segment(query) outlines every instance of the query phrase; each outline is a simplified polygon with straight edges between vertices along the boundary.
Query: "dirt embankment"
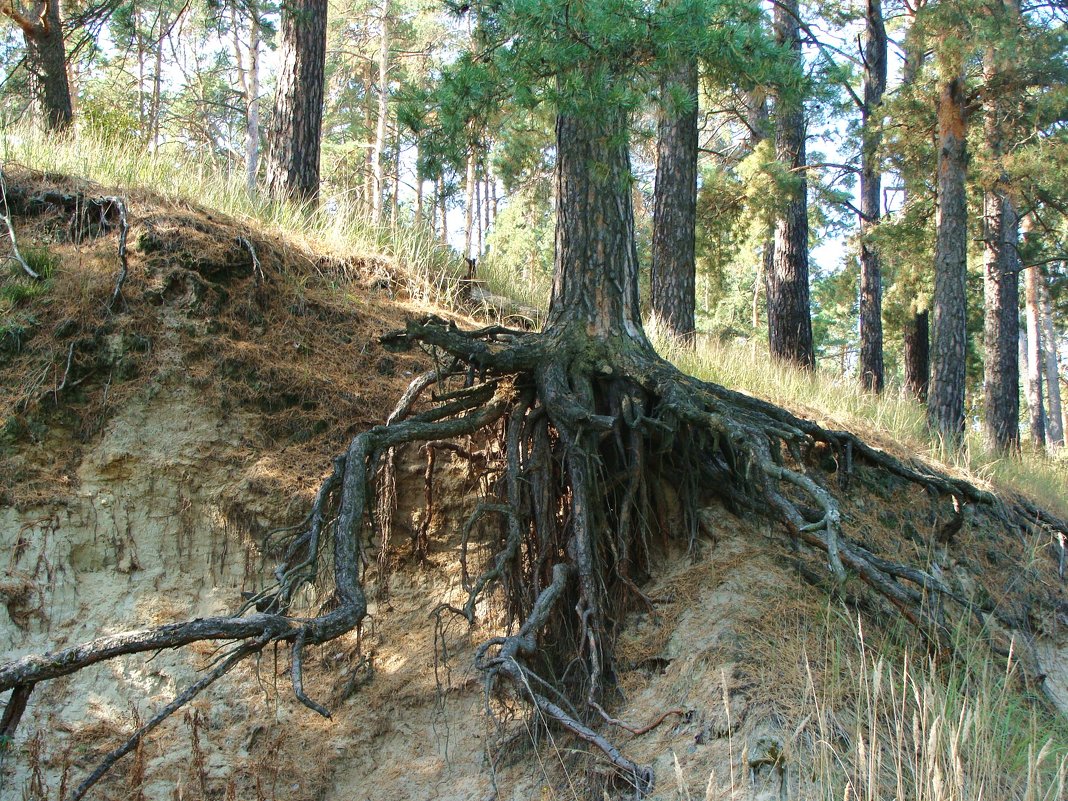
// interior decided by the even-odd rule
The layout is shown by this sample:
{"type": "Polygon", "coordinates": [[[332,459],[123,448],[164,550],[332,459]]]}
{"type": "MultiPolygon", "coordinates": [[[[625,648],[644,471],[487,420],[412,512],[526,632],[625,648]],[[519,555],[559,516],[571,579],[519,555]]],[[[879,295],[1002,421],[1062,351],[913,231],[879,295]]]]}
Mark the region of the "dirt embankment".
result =
{"type": "MultiPolygon", "coordinates": [[[[24,172],[9,174],[19,242],[45,270],[44,283],[5,276],[0,343],[0,649],[5,659],[75,643],[103,633],[233,610],[268,577],[278,528],[299,521],[332,459],[354,432],[383,419],[413,374],[430,366],[430,358],[386,354],[376,339],[411,312],[387,290],[400,280],[387,262],[320,258],[233,220],[137,194],[128,197],[130,269],[118,306],[106,309],[118,270],[115,223],[107,216],[87,219],[69,199],[103,196],[101,189],[24,172]]],[[[484,488],[462,458],[440,453],[428,559],[415,564],[410,543],[424,522],[424,450],[399,454],[398,507],[386,560],[368,559],[367,576],[374,595],[364,629],[307,656],[307,690],[334,712],[327,722],[296,703],[288,687],[288,654],[269,652],[244,665],[158,730],[93,791],[98,798],[359,799],[603,798],[622,789],[600,761],[514,703],[494,702],[490,718],[471,657],[504,611],[483,603],[475,629],[453,620],[438,632],[430,614],[442,602],[463,602],[458,553],[463,518],[484,488]]],[[[664,551],[658,576],[641,589],[649,603],[632,614],[618,646],[619,670],[607,713],[635,728],[664,719],[646,734],[603,725],[630,756],[657,769],[657,798],[812,798],[822,775],[803,760],[821,735],[819,710],[838,669],[825,641],[844,607],[807,582],[778,526],[707,509],[700,558],[664,551]]],[[[910,549],[955,583],[1022,615],[1042,639],[1051,688],[1063,693],[1065,594],[1047,544],[1001,530],[994,515],[969,509],[962,515],[917,487],[860,468],[848,490],[839,488],[847,529],[874,549],[910,549]]],[[[16,739],[0,752],[0,798],[64,798],[107,752],[188,684],[216,654],[200,650],[114,660],[36,690],[16,739]]],[[[873,627],[887,623],[886,611],[853,597],[873,627]]]]}

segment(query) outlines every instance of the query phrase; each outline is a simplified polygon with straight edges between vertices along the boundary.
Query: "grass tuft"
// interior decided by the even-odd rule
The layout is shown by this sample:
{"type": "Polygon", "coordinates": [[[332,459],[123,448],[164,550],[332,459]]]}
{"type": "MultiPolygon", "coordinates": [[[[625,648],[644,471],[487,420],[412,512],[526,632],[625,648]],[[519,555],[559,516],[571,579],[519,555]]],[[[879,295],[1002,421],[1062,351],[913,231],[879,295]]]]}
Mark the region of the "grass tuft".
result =
{"type": "Polygon", "coordinates": [[[819,792],[814,797],[834,801],[845,798],[861,801],[971,801],[975,799],[1017,799],[1021,801],[1054,801],[1063,798],[1068,782],[1068,731],[1062,718],[1054,718],[1024,697],[1017,662],[994,655],[982,640],[963,630],[957,634],[956,657],[943,661],[900,644],[906,636],[868,638],[859,622],[838,614],[829,615],[821,653],[805,654],[804,663],[809,679],[801,723],[795,734],[793,759],[819,792]]]}

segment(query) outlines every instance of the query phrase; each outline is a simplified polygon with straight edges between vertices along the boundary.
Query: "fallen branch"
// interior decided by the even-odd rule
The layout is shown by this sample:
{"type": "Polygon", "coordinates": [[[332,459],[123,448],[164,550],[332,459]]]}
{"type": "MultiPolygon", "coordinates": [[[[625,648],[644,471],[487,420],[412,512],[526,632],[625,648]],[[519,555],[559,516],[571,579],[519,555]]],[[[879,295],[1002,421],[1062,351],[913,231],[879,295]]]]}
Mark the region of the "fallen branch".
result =
{"type": "Polygon", "coordinates": [[[4,209],[3,217],[11,244],[12,254],[9,258],[17,262],[28,276],[35,280],[40,280],[41,276],[31,268],[19,249],[8,201],[7,188],[2,169],[0,169],[0,199],[3,203],[4,209]]]}

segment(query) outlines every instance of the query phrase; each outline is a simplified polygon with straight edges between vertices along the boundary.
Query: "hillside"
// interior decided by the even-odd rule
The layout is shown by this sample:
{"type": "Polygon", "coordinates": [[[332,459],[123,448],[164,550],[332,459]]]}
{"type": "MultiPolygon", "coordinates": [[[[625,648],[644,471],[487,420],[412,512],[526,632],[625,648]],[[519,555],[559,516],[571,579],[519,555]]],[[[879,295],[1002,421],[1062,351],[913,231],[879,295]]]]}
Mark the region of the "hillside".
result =
{"type": "MultiPolygon", "coordinates": [[[[2,403],[0,546],[7,559],[0,585],[0,647],[10,658],[71,645],[105,632],[232,611],[267,582],[288,528],[301,522],[333,459],[356,433],[386,418],[413,377],[434,365],[435,353],[386,351],[378,338],[426,311],[402,265],[375,258],[316,255],[307,245],[195,205],[165,200],[146,191],[123,192],[128,213],[129,273],[111,310],[121,224],[113,204],[88,202],[119,192],[70,178],[4,169],[20,247],[48,276],[41,284],[5,273],[0,348],[2,403]]],[[[622,630],[609,716],[645,733],[602,722],[598,728],[633,759],[656,769],[655,798],[1062,798],[1068,767],[1068,643],[1063,547],[1044,527],[1011,525],[999,505],[966,504],[859,460],[850,474],[827,482],[843,511],[843,531],[870,551],[908,560],[1000,615],[985,631],[930,602],[957,633],[956,655],[931,650],[903,618],[854,579],[836,593],[819,561],[799,551],[779,522],[713,505],[703,510],[695,558],[674,544],[650,542],[655,569],[622,630]]],[[[508,612],[500,595],[481,605],[478,626],[430,615],[441,603],[464,604],[463,522],[489,490],[466,454],[493,453],[493,437],[461,442],[457,450],[410,447],[399,452],[389,546],[369,552],[363,568],[371,595],[367,625],[305,656],[305,684],[334,716],[324,721],[293,699],[286,650],[269,650],[241,666],[160,727],[90,793],[96,798],[419,799],[620,797],[624,790],[603,760],[511,698],[486,700],[473,661],[477,644],[499,632],[508,612]],[[424,477],[429,468],[438,480],[431,499],[424,477]]],[[[33,693],[15,741],[3,744],[0,797],[64,799],[95,765],[214,659],[212,649],[120,658],[48,683],[33,693]]],[[[494,557],[493,541],[471,548],[480,565],[494,557]]],[[[308,595],[309,610],[328,599],[308,595]]]]}

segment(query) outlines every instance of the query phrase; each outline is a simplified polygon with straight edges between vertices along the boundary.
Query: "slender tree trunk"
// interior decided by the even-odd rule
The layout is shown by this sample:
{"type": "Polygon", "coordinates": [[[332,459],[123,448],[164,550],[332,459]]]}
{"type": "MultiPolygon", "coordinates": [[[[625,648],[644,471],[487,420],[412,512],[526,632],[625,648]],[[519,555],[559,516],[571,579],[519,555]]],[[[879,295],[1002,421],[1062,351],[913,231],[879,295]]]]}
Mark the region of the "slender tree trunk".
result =
{"type": "Polygon", "coordinates": [[[363,86],[363,96],[365,160],[363,175],[362,206],[363,213],[368,220],[372,218],[374,175],[374,149],[373,145],[374,127],[374,107],[377,103],[373,98],[373,89],[372,66],[371,61],[366,61],[363,66],[362,82],[363,86]]]}
{"type": "Polygon", "coordinates": [[[151,152],[154,153],[158,150],[160,130],[162,71],[162,53],[164,45],[165,31],[169,24],[168,15],[161,10],[157,18],[157,26],[154,45],[152,86],[150,98],[149,117],[149,137],[151,152]]]}
{"type": "Polygon", "coordinates": [[[491,172],[490,177],[490,196],[491,200],[490,209],[490,226],[496,225],[495,223],[498,211],[498,204],[497,183],[495,177],[493,177],[491,172]]]}
{"type": "Polygon", "coordinates": [[[862,164],[860,185],[861,221],[859,328],[860,338],[860,370],[862,386],[880,393],[884,386],[881,259],[869,240],[872,230],[878,226],[881,215],[881,172],[879,166],[879,150],[881,142],[881,108],[887,80],[887,39],[880,0],[867,0],[864,57],[864,92],[862,112],[863,138],[862,164]]]}
{"type": "MultiPolygon", "coordinates": [[[[903,329],[905,385],[908,392],[921,403],[926,404],[928,398],[930,371],[930,332],[929,309],[919,307],[919,299],[914,296],[910,303],[909,314],[903,329]]],[[[926,46],[922,27],[916,24],[915,15],[925,4],[925,0],[917,0],[913,7],[915,11],[905,36],[904,45],[905,60],[902,70],[903,84],[911,86],[919,79],[926,56],[926,46]]],[[[906,207],[924,193],[924,177],[906,173],[903,177],[904,189],[903,203],[906,207]]]]}
{"type": "Polygon", "coordinates": [[[654,314],[671,335],[689,344],[693,344],[695,333],[695,296],[696,286],[695,241],[698,143],[698,69],[695,60],[667,67],[661,81],[661,100],[669,107],[676,96],[683,95],[685,105],[678,108],[665,107],[661,113],[657,149],[651,263],[651,305],[654,314]]]}
{"type": "Polygon", "coordinates": [[[483,248],[483,216],[482,181],[476,177],[474,188],[475,198],[474,196],[476,225],[476,238],[475,249],[477,255],[481,256],[483,248]]]}
{"type": "Polygon", "coordinates": [[[447,203],[445,181],[444,175],[439,180],[439,187],[438,196],[440,213],[441,231],[441,239],[443,244],[448,246],[449,242],[447,218],[447,203]]]}
{"type": "Polygon", "coordinates": [[[420,164],[420,145],[418,139],[416,140],[415,171],[416,199],[415,204],[415,222],[417,226],[422,224],[423,220],[423,205],[424,189],[423,185],[424,181],[420,164]]]}
{"type": "Polygon", "coordinates": [[[402,146],[400,129],[397,127],[394,139],[394,156],[392,174],[391,209],[390,208],[391,220],[391,225],[396,225],[398,219],[399,209],[399,198],[401,163],[401,150],[402,146]]]}
{"type": "Polygon", "coordinates": [[[259,62],[260,28],[258,7],[255,0],[250,0],[248,7],[249,39],[247,53],[247,65],[240,37],[240,11],[236,2],[230,4],[233,23],[232,40],[241,88],[245,99],[246,117],[245,156],[246,188],[250,195],[256,193],[260,150],[259,117],[259,62]]]}
{"type": "Polygon", "coordinates": [[[904,353],[905,385],[908,392],[920,402],[926,403],[929,385],[929,314],[927,310],[913,312],[906,323],[904,333],[904,353]]]}
{"type": "Polygon", "coordinates": [[[31,85],[44,116],[46,128],[51,131],[59,131],[68,128],[73,119],[73,111],[63,35],[63,28],[59,0],[47,0],[32,14],[24,14],[10,2],[0,5],[0,13],[8,17],[21,29],[27,49],[27,62],[31,75],[31,85]]]}
{"type": "Polygon", "coordinates": [[[965,180],[967,159],[964,73],[959,58],[950,56],[940,64],[940,84],[937,105],[939,155],[937,173],[938,210],[936,224],[933,336],[931,356],[931,379],[928,400],[928,419],[930,427],[948,440],[958,441],[963,434],[966,350],[966,279],[967,217],[965,180]]]}
{"type": "MultiPolygon", "coordinates": [[[[749,132],[748,147],[751,153],[769,136],[770,118],[767,95],[764,90],[760,88],[748,91],[744,94],[749,132]]],[[[760,326],[760,298],[762,289],[766,291],[767,277],[771,274],[774,257],[774,238],[775,226],[773,222],[767,228],[756,267],[752,296],[751,325],[754,330],[760,326]]]]}
{"type": "Polygon", "coordinates": [[[378,57],[378,111],[373,163],[372,223],[380,224],[382,213],[384,170],[384,155],[388,110],[389,30],[389,0],[383,0],[381,11],[379,48],[378,57]]]}
{"type": "Polygon", "coordinates": [[[465,245],[464,252],[465,258],[474,258],[476,254],[473,251],[474,217],[475,213],[476,153],[475,144],[470,144],[466,164],[465,203],[465,245]]]}
{"type": "Polygon", "coordinates": [[[293,0],[293,5],[283,5],[281,70],[279,77],[268,152],[267,185],[272,194],[304,201],[316,201],[319,190],[320,145],[322,124],[327,16],[327,0],[293,0]]]}
{"type": "MultiPolygon", "coordinates": [[[[1064,445],[1064,431],[1060,384],[1059,360],[1052,315],[1051,300],[1049,293],[1048,282],[1044,274],[1040,274],[1038,278],[1040,325],[1041,336],[1044,344],[1046,393],[1048,397],[1048,411],[1047,442],[1052,447],[1060,447],[1064,445]]],[[[1031,267],[1030,270],[1038,270],[1040,267],[1031,267]]]]}
{"type": "MultiPolygon", "coordinates": [[[[806,174],[806,124],[803,103],[781,99],[777,100],[776,155],[779,161],[791,170],[797,182],[787,205],[776,225],[773,263],[767,278],[769,343],[772,356],[809,368],[815,365],[811,323],[809,277],[807,183],[806,174]]],[[[791,49],[799,70],[803,64],[797,0],[785,0],[775,6],[774,21],[776,39],[791,49]]]]}
{"type": "Polygon", "coordinates": [[[1042,387],[1044,366],[1042,337],[1041,337],[1038,281],[1039,277],[1035,267],[1025,270],[1025,288],[1027,343],[1026,363],[1027,367],[1027,396],[1031,441],[1036,448],[1043,449],[1045,445],[1045,416],[1042,387]]]}
{"type": "MultiPolygon", "coordinates": [[[[484,166],[484,183],[483,194],[484,216],[484,228],[483,251],[484,255],[488,250],[488,238],[491,226],[491,184],[492,180],[489,157],[484,166]]],[[[489,149],[489,145],[486,149],[488,155],[489,149]]]]}

